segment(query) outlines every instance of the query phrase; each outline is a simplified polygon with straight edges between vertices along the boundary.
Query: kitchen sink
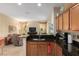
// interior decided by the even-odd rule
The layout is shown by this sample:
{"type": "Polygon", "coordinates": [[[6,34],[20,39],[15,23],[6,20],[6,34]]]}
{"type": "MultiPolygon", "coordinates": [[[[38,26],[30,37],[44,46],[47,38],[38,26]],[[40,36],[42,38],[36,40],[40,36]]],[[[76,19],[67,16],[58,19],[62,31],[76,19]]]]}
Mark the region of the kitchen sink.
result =
{"type": "Polygon", "coordinates": [[[42,41],[46,39],[32,39],[34,40],[38,40],[42,41]]]}

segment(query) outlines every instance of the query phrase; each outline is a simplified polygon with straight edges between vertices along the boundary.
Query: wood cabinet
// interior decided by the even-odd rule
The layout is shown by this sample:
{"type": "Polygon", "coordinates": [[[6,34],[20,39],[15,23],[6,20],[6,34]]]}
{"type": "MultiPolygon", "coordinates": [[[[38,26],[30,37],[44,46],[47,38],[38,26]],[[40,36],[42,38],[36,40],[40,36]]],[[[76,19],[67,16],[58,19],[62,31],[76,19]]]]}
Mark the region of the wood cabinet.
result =
{"type": "Polygon", "coordinates": [[[54,50],[55,51],[54,49],[55,47],[53,42],[32,42],[27,42],[27,47],[26,52],[27,54],[25,55],[30,56],[54,56],[55,54],[54,50]],[[50,43],[50,54],[48,51],[48,47],[49,43],[50,43]]]}
{"type": "Polygon", "coordinates": [[[68,10],[64,12],[63,15],[63,29],[64,31],[68,31],[69,29],[69,21],[70,23],[69,16],[69,10],[68,10]]]}
{"type": "Polygon", "coordinates": [[[50,42],[51,47],[52,51],[51,49],[51,54],[49,55],[55,56],[55,43],[54,42],[50,42]]]}
{"type": "Polygon", "coordinates": [[[71,7],[77,3],[67,3],[65,4],[64,5],[64,10],[66,10],[70,8],[71,7]]]}
{"type": "Polygon", "coordinates": [[[27,42],[27,51],[26,52],[28,56],[34,56],[38,55],[38,50],[37,52],[38,48],[37,50],[38,47],[37,42],[27,42]]]}
{"type": "Polygon", "coordinates": [[[28,56],[47,56],[48,55],[47,52],[47,42],[28,42],[27,45],[27,51],[26,52],[28,56]]]}
{"type": "Polygon", "coordinates": [[[70,9],[70,30],[73,31],[79,31],[79,26],[78,28],[79,22],[79,4],[76,5],[71,8],[70,9]]]}
{"type": "Polygon", "coordinates": [[[61,14],[57,17],[56,18],[58,18],[58,22],[57,19],[56,20],[56,27],[58,30],[59,31],[63,31],[70,32],[68,31],[72,32],[75,31],[79,31],[79,26],[78,28],[79,22],[79,4],[69,4],[73,7],[70,7],[70,8],[66,10],[61,14]]]}
{"type": "Polygon", "coordinates": [[[55,43],[55,56],[62,56],[63,54],[62,53],[62,49],[59,45],[55,43]]]}
{"type": "Polygon", "coordinates": [[[58,18],[58,20],[59,24],[58,22],[59,31],[61,31],[63,28],[62,16],[61,14],[58,18]]]}
{"type": "Polygon", "coordinates": [[[47,45],[49,44],[46,42],[39,42],[38,45],[38,56],[47,56],[48,55],[47,51],[48,51],[47,45]]]}
{"type": "Polygon", "coordinates": [[[59,29],[58,22],[59,24],[58,17],[56,17],[56,18],[56,28],[57,32],[59,29]]]}
{"type": "Polygon", "coordinates": [[[62,56],[62,48],[60,47],[61,46],[54,42],[27,42],[27,46],[26,49],[27,47],[26,52],[27,54],[25,55],[30,56],[62,56]],[[49,45],[50,43],[50,47],[48,47],[49,45]]]}

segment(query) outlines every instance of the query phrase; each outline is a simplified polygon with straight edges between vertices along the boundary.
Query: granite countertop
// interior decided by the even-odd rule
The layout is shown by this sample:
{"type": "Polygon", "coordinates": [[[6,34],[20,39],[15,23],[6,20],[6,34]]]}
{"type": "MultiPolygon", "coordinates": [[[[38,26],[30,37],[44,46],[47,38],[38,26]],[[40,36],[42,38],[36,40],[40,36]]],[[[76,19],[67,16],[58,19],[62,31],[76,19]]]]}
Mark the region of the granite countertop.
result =
{"type": "Polygon", "coordinates": [[[66,56],[79,56],[79,47],[77,47],[74,43],[72,44],[66,44],[62,41],[64,40],[56,39],[57,38],[52,35],[41,35],[41,38],[40,39],[46,39],[44,40],[32,40],[35,39],[39,39],[39,36],[40,35],[35,35],[33,36],[28,36],[27,39],[27,43],[28,41],[37,42],[55,42],[60,45],[60,46],[62,49],[63,55],[66,56]]]}
{"type": "Polygon", "coordinates": [[[56,38],[52,35],[30,35],[32,36],[28,36],[26,40],[29,41],[31,41],[36,42],[34,41],[39,42],[41,41],[42,42],[50,41],[54,41],[55,39],[56,38]]]}
{"type": "Polygon", "coordinates": [[[61,49],[62,47],[62,51],[65,57],[66,56],[79,56],[79,47],[78,47],[74,44],[73,43],[71,44],[72,43],[66,44],[62,41],[64,40],[58,40],[54,41],[59,45],[60,45],[61,49]]]}
{"type": "Polygon", "coordinates": [[[74,46],[73,44],[68,44],[64,46],[63,49],[63,54],[66,56],[79,56],[79,48],[74,46]]]}

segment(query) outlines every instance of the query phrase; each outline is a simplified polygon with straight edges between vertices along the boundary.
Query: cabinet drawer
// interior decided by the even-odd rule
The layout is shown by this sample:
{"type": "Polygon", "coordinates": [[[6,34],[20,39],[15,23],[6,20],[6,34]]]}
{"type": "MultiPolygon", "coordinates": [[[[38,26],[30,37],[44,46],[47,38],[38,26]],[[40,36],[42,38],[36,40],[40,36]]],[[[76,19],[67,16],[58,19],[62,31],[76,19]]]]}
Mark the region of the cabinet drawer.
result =
{"type": "Polygon", "coordinates": [[[44,44],[45,45],[46,44],[47,46],[48,42],[38,42],[38,44],[44,44]]]}
{"type": "Polygon", "coordinates": [[[36,46],[38,42],[26,42],[29,44],[36,44],[36,46]]]}

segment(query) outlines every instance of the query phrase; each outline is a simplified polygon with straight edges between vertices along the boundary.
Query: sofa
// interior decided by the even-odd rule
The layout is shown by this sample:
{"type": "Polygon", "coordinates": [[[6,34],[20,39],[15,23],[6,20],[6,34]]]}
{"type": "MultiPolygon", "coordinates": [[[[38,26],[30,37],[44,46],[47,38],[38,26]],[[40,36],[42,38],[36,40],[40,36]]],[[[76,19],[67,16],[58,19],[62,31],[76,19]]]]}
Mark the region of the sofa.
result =
{"type": "Polygon", "coordinates": [[[22,46],[23,44],[23,39],[19,37],[21,35],[17,34],[10,34],[6,37],[5,38],[5,45],[8,45],[13,44],[15,46],[22,46]]]}

